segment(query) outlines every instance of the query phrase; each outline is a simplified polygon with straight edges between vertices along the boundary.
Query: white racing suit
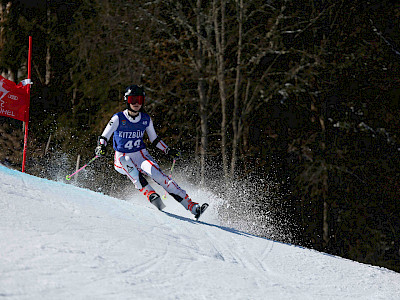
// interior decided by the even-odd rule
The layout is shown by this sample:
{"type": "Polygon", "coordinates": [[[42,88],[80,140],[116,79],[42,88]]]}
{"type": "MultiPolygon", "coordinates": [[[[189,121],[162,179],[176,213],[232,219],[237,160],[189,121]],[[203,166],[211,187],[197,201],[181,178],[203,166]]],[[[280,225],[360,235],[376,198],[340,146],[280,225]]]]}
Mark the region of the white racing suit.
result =
{"type": "Polygon", "coordinates": [[[148,152],[143,142],[143,135],[146,131],[151,143],[157,143],[156,147],[164,152],[168,149],[167,145],[158,138],[151,119],[147,114],[140,112],[136,118],[130,117],[127,110],[114,115],[104,130],[99,140],[100,144],[106,145],[111,136],[114,135],[113,140],[113,146],[115,151],[114,162],[114,168],[120,173],[127,176],[132,181],[136,188],[149,198],[155,191],[147,181],[142,174],[149,176],[157,183],[162,186],[165,190],[188,210],[195,214],[199,205],[191,200],[185,190],[181,189],[175,181],[164,174],[158,165],[148,152]]]}

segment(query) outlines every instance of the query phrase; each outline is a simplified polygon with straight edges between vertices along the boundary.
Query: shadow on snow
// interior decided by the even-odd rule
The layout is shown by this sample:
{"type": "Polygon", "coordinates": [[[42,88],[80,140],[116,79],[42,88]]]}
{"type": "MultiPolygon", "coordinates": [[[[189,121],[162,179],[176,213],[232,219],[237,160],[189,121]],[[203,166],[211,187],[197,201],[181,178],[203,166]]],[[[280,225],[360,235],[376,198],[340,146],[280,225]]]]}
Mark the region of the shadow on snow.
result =
{"type": "Polygon", "coordinates": [[[197,221],[190,218],[184,217],[171,213],[163,211],[163,213],[170,217],[183,221],[185,221],[194,224],[200,224],[221,229],[228,232],[243,236],[250,237],[263,238],[255,235],[253,235],[242,231],[236,230],[236,229],[218,225],[213,224],[201,221],[202,220],[197,221]]]}

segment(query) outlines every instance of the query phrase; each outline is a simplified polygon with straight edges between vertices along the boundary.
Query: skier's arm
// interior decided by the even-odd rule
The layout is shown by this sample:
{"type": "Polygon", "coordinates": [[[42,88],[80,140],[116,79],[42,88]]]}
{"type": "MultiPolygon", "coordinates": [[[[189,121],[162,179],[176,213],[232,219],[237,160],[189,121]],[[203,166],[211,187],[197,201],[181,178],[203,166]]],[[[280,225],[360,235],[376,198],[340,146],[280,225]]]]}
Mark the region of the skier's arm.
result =
{"type": "Polygon", "coordinates": [[[108,124],[99,138],[98,142],[101,146],[102,145],[106,146],[108,141],[116,129],[118,128],[119,124],[119,120],[118,115],[114,115],[111,119],[108,124]]]}
{"type": "Polygon", "coordinates": [[[95,154],[100,157],[105,156],[106,152],[106,147],[107,143],[111,136],[118,127],[119,125],[119,119],[117,115],[114,115],[111,119],[101,135],[98,139],[98,141],[97,146],[95,150],[95,154]]]}
{"type": "Polygon", "coordinates": [[[149,139],[153,146],[157,147],[159,149],[165,153],[168,148],[168,146],[162,141],[160,137],[158,137],[155,131],[153,123],[151,119],[150,120],[149,126],[146,129],[149,139]]]}

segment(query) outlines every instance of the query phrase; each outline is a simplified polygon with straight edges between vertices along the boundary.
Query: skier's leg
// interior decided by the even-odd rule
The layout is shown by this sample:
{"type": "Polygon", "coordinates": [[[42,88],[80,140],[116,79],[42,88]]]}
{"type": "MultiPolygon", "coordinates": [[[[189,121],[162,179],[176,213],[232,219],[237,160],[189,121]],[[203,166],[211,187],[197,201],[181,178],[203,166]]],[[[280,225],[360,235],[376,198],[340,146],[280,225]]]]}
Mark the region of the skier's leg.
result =
{"type": "Polygon", "coordinates": [[[145,186],[139,191],[141,192],[146,196],[149,202],[150,202],[160,210],[163,210],[165,207],[165,205],[162,200],[160,196],[155,191],[150,184],[149,185],[141,172],[139,175],[139,178],[144,178],[142,179],[146,181],[146,186],[143,182],[141,186],[145,186]]]}
{"type": "Polygon", "coordinates": [[[171,194],[175,199],[176,200],[182,204],[180,205],[182,205],[193,214],[196,215],[198,211],[200,208],[199,204],[191,200],[191,199],[186,192],[185,195],[185,197],[183,199],[175,194],[171,194]]]}
{"type": "Polygon", "coordinates": [[[142,173],[139,173],[139,181],[140,181],[142,186],[144,186],[140,190],[147,198],[151,203],[152,201],[152,200],[160,196],[155,192],[154,188],[148,183],[148,182],[144,177],[142,173]]]}
{"type": "Polygon", "coordinates": [[[139,172],[136,166],[130,158],[129,155],[122,155],[124,156],[120,156],[118,160],[120,165],[122,166],[122,169],[135,186],[135,188],[139,190],[142,189],[142,185],[140,181],[139,174],[139,172]]]}
{"type": "Polygon", "coordinates": [[[121,155],[122,156],[126,154],[116,151],[114,157],[114,167],[116,171],[123,175],[126,175],[126,172],[124,171],[119,159],[120,159],[121,155]]]}
{"type": "Polygon", "coordinates": [[[133,162],[129,156],[122,153],[116,152],[115,156],[114,167],[118,172],[122,174],[127,176],[134,184],[137,189],[145,195],[150,202],[159,196],[151,186],[142,174],[138,171],[137,167],[133,162]]]}
{"type": "Polygon", "coordinates": [[[134,156],[135,163],[139,166],[141,170],[147,174],[156,182],[160,185],[176,200],[183,206],[188,210],[195,214],[199,208],[198,203],[192,201],[188,195],[185,190],[181,189],[175,181],[164,174],[158,165],[145,149],[140,151],[141,156],[134,156]]]}

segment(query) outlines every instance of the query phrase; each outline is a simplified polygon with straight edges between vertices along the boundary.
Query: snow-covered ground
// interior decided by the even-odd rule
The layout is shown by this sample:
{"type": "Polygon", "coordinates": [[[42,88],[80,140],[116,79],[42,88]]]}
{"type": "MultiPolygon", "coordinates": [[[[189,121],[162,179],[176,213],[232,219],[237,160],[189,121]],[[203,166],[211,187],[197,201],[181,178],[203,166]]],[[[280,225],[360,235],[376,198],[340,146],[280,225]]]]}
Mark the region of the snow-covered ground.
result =
{"type": "Polygon", "coordinates": [[[220,226],[211,205],[201,222],[195,222],[188,213],[173,200],[166,199],[167,208],[165,213],[156,210],[139,196],[131,201],[124,201],[66,184],[38,178],[0,166],[0,299],[386,299],[400,299],[400,274],[386,269],[363,264],[303,248],[253,236],[237,230],[220,226]]]}

